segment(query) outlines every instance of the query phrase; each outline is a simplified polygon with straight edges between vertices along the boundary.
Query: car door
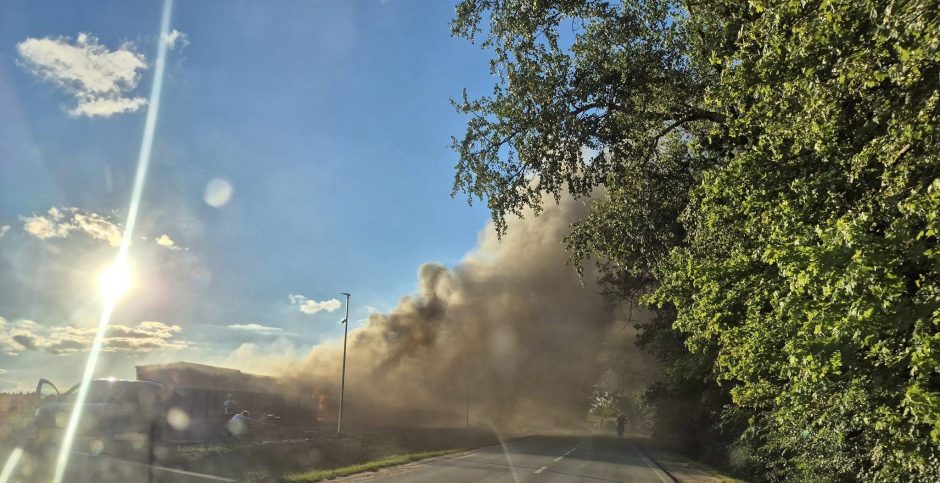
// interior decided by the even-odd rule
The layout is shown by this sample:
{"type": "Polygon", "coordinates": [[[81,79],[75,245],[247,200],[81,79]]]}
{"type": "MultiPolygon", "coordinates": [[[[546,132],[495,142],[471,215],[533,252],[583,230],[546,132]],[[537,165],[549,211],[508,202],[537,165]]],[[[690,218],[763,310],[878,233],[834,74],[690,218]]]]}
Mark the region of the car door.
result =
{"type": "Polygon", "coordinates": [[[122,387],[113,392],[113,398],[108,402],[109,410],[112,415],[109,422],[110,430],[112,434],[136,433],[147,432],[146,425],[143,421],[144,419],[140,413],[140,408],[138,402],[138,386],[133,384],[121,384],[122,387]]]}
{"type": "Polygon", "coordinates": [[[60,392],[54,384],[45,379],[39,379],[35,393],[40,402],[40,403],[53,402],[58,400],[60,396],[60,392]]]}

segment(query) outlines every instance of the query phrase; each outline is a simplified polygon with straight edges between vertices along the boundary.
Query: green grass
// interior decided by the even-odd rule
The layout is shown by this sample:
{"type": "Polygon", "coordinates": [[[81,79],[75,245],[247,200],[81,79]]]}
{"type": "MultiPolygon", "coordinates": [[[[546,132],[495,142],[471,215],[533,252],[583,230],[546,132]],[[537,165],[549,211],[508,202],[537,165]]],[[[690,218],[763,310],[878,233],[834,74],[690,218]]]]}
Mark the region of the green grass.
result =
{"type": "Polygon", "coordinates": [[[231,444],[201,444],[199,445],[181,446],[177,448],[177,451],[180,456],[193,458],[197,458],[210,455],[226,453],[231,452],[237,449],[237,445],[231,444]]]}
{"type": "Polygon", "coordinates": [[[290,474],[284,477],[285,480],[295,482],[313,482],[333,478],[345,476],[368,471],[374,471],[382,468],[399,465],[423,459],[465,451],[464,449],[454,449],[450,450],[411,453],[402,455],[394,455],[363,463],[334,469],[316,470],[290,474]]]}

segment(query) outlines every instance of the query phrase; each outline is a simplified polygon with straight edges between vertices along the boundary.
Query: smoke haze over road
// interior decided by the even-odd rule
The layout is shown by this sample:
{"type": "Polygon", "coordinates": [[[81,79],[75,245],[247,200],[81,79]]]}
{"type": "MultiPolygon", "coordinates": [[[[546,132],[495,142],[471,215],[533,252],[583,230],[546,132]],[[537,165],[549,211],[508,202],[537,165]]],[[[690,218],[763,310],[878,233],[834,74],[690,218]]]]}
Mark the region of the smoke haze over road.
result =
{"type": "MultiPolygon", "coordinates": [[[[601,297],[593,268],[586,267],[583,283],[568,262],[561,239],[588,208],[583,202],[564,199],[559,205],[551,204],[537,217],[510,220],[508,233],[500,240],[490,225],[482,232],[476,248],[454,269],[428,262],[418,269],[418,291],[403,298],[389,313],[371,315],[366,325],[349,332],[346,397],[356,415],[348,421],[368,419],[374,424],[391,417],[387,424],[429,424],[454,423],[456,415],[463,418],[465,399],[469,390],[472,418],[496,424],[558,424],[583,418],[592,387],[604,369],[599,365],[606,341],[613,335],[619,342],[619,351],[631,353],[640,361],[631,336],[622,337],[625,315],[601,297]]],[[[301,362],[289,366],[286,375],[331,398],[338,393],[342,341],[316,346],[301,362]]]]}

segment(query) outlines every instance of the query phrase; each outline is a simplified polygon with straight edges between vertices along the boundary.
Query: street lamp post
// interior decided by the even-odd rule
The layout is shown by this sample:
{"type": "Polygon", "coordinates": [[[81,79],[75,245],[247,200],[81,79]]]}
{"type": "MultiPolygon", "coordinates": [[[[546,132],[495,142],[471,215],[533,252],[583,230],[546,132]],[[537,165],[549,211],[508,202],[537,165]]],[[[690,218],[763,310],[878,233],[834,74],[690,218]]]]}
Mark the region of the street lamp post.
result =
{"type": "Polygon", "coordinates": [[[470,387],[469,376],[466,381],[466,414],[465,412],[466,419],[465,424],[466,422],[466,428],[469,429],[470,403],[470,387]]]}
{"type": "Polygon", "coordinates": [[[469,354],[466,354],[464,360],[464,366],[465,388],[465,420],[466,428],[469,429],[470,404],[470,373],[469,354]]]}
{"type": "Polygon", "coordinates": [[[346,303],[345,316],[342,322],[345,325],[344,330],[344,336],[343,357],[342,370],[340,394],[340,399],[338,420],[337,433],[341,433],[344,397],[345,376],[346,360],[346,353],[348,330],[349,305],[350,293],[340,293],[346,296],[346,303]]]}

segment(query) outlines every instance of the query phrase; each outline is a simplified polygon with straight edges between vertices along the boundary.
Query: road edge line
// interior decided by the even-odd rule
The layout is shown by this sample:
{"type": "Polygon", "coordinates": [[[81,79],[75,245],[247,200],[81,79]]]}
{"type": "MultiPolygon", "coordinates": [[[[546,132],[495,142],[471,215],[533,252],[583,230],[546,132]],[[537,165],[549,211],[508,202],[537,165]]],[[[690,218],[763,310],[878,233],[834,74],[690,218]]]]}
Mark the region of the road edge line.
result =
{"type": "Polygon", "coordinates": [[[649,457],[645,450],[638,444],[634,441],[633,446],[641,457],[654,472],[665,483],[678,483],[678,480],[667,470],[659,463],[653,459],[649,457]],[[656,470],[662,471],[670,481],[664,480],[656,470]]]}

